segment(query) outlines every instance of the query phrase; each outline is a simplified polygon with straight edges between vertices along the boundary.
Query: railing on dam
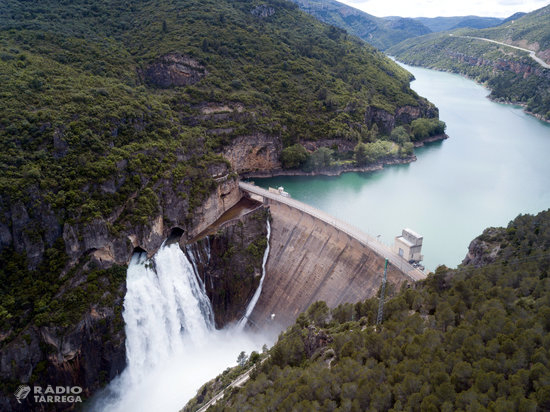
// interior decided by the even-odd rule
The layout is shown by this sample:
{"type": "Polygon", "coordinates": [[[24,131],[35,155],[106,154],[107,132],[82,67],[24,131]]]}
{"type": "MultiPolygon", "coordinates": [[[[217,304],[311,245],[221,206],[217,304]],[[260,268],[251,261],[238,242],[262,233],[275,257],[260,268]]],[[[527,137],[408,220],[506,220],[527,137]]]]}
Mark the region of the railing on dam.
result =
{"type": "Polygon", "coordinates": [[[239,186],[241,190],[253,194],[284,204],[301,211],[330,225],[353,238],[388,260],[393,265],[414,280],[421,280],[427,276],[421,271],[414,267],[385,245],[381,243],[371,236],[361,231],[353,226],[311,206],[297,200],[274,193],[249,183],[240,182],[239,186]]]}

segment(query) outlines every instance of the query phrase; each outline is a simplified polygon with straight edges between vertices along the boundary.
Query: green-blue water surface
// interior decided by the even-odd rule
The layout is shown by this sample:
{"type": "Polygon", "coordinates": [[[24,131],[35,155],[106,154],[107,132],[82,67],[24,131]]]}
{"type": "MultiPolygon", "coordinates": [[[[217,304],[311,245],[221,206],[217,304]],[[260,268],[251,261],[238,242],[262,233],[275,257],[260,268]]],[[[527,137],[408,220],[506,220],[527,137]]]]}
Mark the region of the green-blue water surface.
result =
{"type": "Polygon", "coordinates": [[[283,187],[295,198],[327,212],[360,228],[388,244],[392,244],[395,236],[400,234],[402,228],[409,227],[424,236],[423,255],[426,268],[432,270],[441,263],[454,268],[465,257],[469,242],[489,226],[505,226],[520,213],[536,213],[550,207],[550,126],[523,112],[519,107],[495,103],[486,98],[488,90],[472,81],[456,75],[420,68],[405,66],[417,79],[410,85],[419,94],[426,97],[440,109],[440,118],[446,122],[449,139],[416,149],[418,160],[410,164],[386,167],[380,171],[368,173],[346,173],[336,177],[317,176],[313,177],[280,177],[253,180],[262,187],[283,187]]]}

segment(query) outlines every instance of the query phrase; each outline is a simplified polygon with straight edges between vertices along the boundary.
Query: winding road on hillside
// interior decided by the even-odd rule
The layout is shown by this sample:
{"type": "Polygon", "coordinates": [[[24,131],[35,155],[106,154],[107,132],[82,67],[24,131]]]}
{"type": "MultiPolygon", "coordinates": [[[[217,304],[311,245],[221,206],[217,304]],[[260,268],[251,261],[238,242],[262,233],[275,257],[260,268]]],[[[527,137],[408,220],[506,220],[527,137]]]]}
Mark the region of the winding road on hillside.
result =
{"type": "MultiPolygon", "coordinates": [[[[247,371],[240,375],[236,378],[225,388],[221,390],[214,396],[204,405],[199,409],[195,412],[206,412],[210,406],[214,405],[218,401],[224,397],[226,390],[235,387],[240,387],[249,380],[251,372],[255,368],[253,366],[247,370],[247,371]]],[[[266,356],[265,358],[260,361],[263,363],[270,357],[266,356]]]]}
{"type": "Polygon", "coordinates": [[[479,40],[493,43],[505,46],[523,51],[529,53],[530,57],[538,63],[543,67],[550,70],[550,65],[538,57],[537,57],[535,52],[531,50],[511,45],[506,43],[500,42],[493,40],[479,37],[467,36],[456,36],[452,34],[448,35],[452,37],[457,37],[471,39],[479,40]]]}

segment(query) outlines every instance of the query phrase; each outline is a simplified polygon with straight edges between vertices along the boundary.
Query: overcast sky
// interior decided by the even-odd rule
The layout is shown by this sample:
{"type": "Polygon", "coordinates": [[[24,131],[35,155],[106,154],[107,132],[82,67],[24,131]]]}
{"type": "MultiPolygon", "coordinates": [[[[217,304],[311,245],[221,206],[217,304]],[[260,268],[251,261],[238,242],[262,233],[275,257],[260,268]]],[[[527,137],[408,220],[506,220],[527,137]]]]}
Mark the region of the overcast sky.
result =
{"type": "Polygon", "coordinates": [[[548,0],[337,0],[339,1],[378,17],[392,16],[411,17],[463,16],[468,15],[499,17],[507,17],[519,11],[525,12],[529,12],[545,6],[550,3],[548,0]]]}

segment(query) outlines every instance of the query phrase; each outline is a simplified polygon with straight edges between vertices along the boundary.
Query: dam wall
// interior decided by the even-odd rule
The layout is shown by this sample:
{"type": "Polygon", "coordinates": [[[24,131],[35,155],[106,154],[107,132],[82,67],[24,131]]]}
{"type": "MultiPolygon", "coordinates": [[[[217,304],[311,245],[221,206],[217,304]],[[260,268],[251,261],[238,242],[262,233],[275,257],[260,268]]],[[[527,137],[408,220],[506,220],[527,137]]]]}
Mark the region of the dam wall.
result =
{"type": "Polygon", "coordinates": [[[375,295],[382,284],[385,258],[389,258],[387,278],[389,283],[399,285],[405,281],[413,281],[423,278],[424,274],[411,266],[384,246],[360,232],[354,233],[355,228],[343,227],[344,223],[311,207],[293,199],[283,198],[251,185],[241,183],[241,189],[248,195],[253,194],[256,200],[260,200],[259,196],[263,196],[263,203],[270,209],[271,223],[270,251],[266,266],[266,274],[262,292],[254,310],[249,317],[251,323],[259,327],[267,326],[271,323],[284,327],[292,324],[298,315],[316,301],[323,299],[331,308],[343,303],[354,303],[375,295]]]}

